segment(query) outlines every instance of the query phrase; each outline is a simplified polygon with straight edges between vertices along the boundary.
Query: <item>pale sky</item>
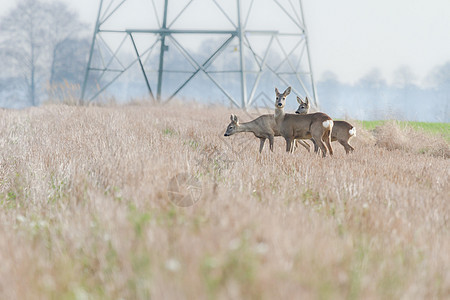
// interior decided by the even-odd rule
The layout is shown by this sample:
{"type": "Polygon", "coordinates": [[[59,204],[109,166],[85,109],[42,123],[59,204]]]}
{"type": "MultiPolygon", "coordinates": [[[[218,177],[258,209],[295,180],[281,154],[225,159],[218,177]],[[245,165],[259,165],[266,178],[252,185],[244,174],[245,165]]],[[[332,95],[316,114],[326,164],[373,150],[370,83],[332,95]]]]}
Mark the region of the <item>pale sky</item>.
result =
{"type": "MultiPolygon", "coordinates": [[[[388,81],[392,82],[394,73],[399,67],[409,66],[418,79],[418,83],[424,82],[427,74],[435,67],[450,61],[450,0],[303,0],[304,12],[309,34],[312,63],[316,78],[320,79],[325,71],[334,72],[342,82],[353,83],[376,67],[388,81]]],[[[91,31],[95,21],[99,0],[62,0],[79,13],[82,20],[91,25],[91,31]]],[[[18,0],[0,0],[0,16],[4,15],[10,9],[15,6],[18,0]]]]}

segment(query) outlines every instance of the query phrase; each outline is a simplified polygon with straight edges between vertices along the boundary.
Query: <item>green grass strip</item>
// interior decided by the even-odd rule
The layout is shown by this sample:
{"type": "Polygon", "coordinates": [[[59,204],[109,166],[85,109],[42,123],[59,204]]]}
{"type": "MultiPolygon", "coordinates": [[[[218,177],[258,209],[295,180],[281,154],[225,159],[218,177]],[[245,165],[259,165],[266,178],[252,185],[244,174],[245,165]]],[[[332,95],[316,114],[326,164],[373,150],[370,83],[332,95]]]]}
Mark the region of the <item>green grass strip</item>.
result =
{"type": "MultiPolygon", "coordinates": [[[[400,125],[412,127],[413,129],[420,130],[434,134],[438,134],[443,136],[447,141],[450,141],[450,123],[438,123],[426,122],[404,121],[397,121],[400,125]]],[[[368,130],[372,130],[379,126],[383,125],[387,121],[361,121],[363,127],[368,130]]]]}

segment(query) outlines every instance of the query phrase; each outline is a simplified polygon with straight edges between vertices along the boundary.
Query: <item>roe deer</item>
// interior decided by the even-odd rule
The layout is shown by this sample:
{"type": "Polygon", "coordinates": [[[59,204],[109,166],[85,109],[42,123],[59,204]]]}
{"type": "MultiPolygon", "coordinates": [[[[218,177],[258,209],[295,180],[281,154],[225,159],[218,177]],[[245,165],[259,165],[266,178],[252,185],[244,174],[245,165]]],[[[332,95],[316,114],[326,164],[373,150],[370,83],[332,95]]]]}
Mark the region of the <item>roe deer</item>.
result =
{"type": "Polygon", "coordinates": [[[303,115],[291,114],[285,114],[284,111],[286,96],[290,94],[291,89],[289,86],[283,93],[279,93],[278,89],[275,87],[276,96],[274,117],[280,133],[286,139],[286,152],[293,152],[293,144],[296,139],[310,139],[312,138],[322,151],[322,156],[326,157],[327,147],[330,155],[333,155],[333,151],[331,145],[330,137],[333,126],[333,120],[328,115],[319,112],[317,113],[303,115]]]}
{"type": "Polygon", "coordinates": [[[232,114],[230,118],[231,122],[228,126],[224,136],[230,136],[236,133],[243,132],[252,132],[256,137],[260,139],[260,147],[259,152],[261,153],[263,149],[266,139],[269,139],[270,150],[273,151],[273,146],[274,136],[280,136],[275,121],[274,116],[270,114],[263,115],[249,122],[243,123],[239,123],[238,117],[232,114]]]}
{"type": "MultiPolygon", "coordinates": [[[[331,136],[331,141],[338,141],[344,148],[347,154],[353,151],[354,149],[348,142],[350,138],[356,135],[356,128],[348,122],[344,121],[340,121],[334,120],[334,125],[332,129],[331,136]]],[[[306,97],[304,102],[300,97],[297,96],[297,102],[299,103],[299,107],[295,113],[298,114],[303,115],[308,113],[310,106],[308,98],[306,97]]],[[[317,152],[318,148],[316,144],[314,144],[314,151],[317,152]]]]}
{"type": "MultiPolygon", "coordinates": [[[[256,137],[260,139],[260,147],[259,152],[261,153],[263,149],[266,139],[269,139],[270,150],[273,151],[273,146],[274,136],[279,136],[281,135],[276,124],[273,114],[269,114],[263,115],[249,122],[243,123],[239,123],[238,117],[232,114],[230,118],[231,122],[228,126],[224,136],[230,136],[236,133],[243,132],[252,132],[256,137]]],[[[302,141],[304,144],[300,143],[310,152],[310,146],[306,143],[302,141]]]]}

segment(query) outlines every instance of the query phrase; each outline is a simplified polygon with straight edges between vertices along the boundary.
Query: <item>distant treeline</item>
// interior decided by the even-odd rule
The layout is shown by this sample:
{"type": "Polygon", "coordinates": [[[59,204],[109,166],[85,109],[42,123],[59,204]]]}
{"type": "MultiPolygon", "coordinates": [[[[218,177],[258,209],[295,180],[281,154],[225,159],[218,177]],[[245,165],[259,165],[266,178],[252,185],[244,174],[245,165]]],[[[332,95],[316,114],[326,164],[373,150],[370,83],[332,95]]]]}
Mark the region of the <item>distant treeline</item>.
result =
{"type": "Polygon", "coordinates": [[[450,62],[435,69],[427,78],[428,87],[421,87],[407,80],[411,76],[407,76],[393,84],[388,84],[379,76],[379,72],[374,71],[353,85],[341,83],[336,77],[331,74],[324,80],[317,82],[321,109],[340,118],[347,117],[362,120],[382,120],[389,119],[431,122],[450,122],[450,62]]]}
{"type": "MultiPolygon", "coordinates": [[[[91,40],[89,27],[80,21],[78,15],[68,9],[66,4],[59,2],[48,2],[37,0],[21,0],[8,14],[0,18],[0,107],[13,108],[20,108],[39,105],[48,99],[59,101],[80,97],[80,87],[83,81],[91,40]]],[[[330,72],[321,77],[316,83],[318,94],[320,109],[336,118],[345,118],[367,120],[394,119],[433,122],[450,122],[450,62],[435,68],[427,77],[425,85],[417,85],[414,74],[406,67],[402,67],[396,73],[394,84],[388,84],[377,70],[373,70],[354,84],[341,83],[337,76],[330,72]]],[[[105,93],[106,97],[112,97],[121,102],[150,96],[137,63],[125,73],[105,93]]],[[[197,76],[177,95],[178,99],[230,105],[228,98],[200,71],[197,76]]],[[[257,106],[272,107],[275,86],[284,89],[286,83],[280,83],[280,79],[270,74],[262,77],[255,95],[257,106]]],[[[240,96],[240,82],[239,75],[230,73],[223,74],[217,73],[214,78],[237,100],[240,96]]],[[[163,85],[166,91],[175,91],[190,74],[178,74],[167,72],[164,76],[163,85]]],[[[181,69],[186,62],[184,58],[173,50],[167,52],[164,68],[168,70],[181,69]]],[[[216,60],[217,68],[233,69],[237,67],[237,60],[227,60],[238,52],[232,51],[222,61],[216,60]]],[[[156,53],[145,67],[152,85],[156,80],[156,67],[151,64],[157,57],[156,53]]],[[[97,88],[107,77],[89,77],[90,85],[97,88]]],[[[294,97],[287,100],[287,110],[295,110],[297,103],[294,97]]],[[[213,40],[206,40],[200,49],[212,48],[213,40]]],[[[247,82],[250,87],[254,78],[249,71],[247,82]]],[[[248,68],[255,67],[255,61],[245,61],[248,68]]],[[[205,56],[204,49],[195,54],[200,57],[205,56]]],[[[134,54],[130,52],[127,60],[135,60],[134,54]]]]}

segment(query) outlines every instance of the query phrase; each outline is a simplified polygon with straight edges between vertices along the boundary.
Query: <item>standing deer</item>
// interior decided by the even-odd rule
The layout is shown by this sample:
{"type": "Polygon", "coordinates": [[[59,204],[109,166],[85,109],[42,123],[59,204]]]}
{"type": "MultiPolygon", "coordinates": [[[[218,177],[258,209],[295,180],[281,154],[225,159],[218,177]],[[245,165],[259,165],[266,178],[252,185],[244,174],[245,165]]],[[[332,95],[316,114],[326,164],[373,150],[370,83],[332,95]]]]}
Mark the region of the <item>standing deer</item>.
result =
{"type": "Polygon", "coordinates": [[[278,89],[275,88],[276,97],[275,106],[275,112],[274,117],[280,133],[286,140],[286,152],[292,152],[294,148],[293,146],[295,139],[313,139],[318,146],[322,151],[322,156],[325,157],[328,149],[330,155],[333,155],[330,138],[333,125],[333,120],[328,115],[319,112],[317,113],[303,115],[291,114],[285,114],[284,110],[286,98],[290,93],[291,89],[289,86],[283,93],[279,93],[278,89]]]}
{"type": "MultiPolygon", "coordinates": [[[[348,122],[344,121],[336,121],[335,119],[331,134],[331,141],[338,141],[344,148],[347,154],[355,150],[348,142],[350,138],[356,135],[356,128],[348,122]]],[[[297,102],[299,103],[299,107],[295,113],[300,115],[304,115],[308,113],[310,106],[308,98],[306,97],[304,102],[300,97],[297,96],[297,102]]],[[[314,151],[317,152],[318,148],[316,144],[314,144],[314,151]]]]}
{"type": "MultiPolygon", "coordinates": [[[[230,118],[231,121],[226,130],[224,136],[230,136],[236,133],[245,132],[252,132],[256,137],[260,139],[260,145],[259,152],[261,153],[263,149],[266,139],[270,140],[269,141],[269,146],[271,151],[273,151],[273,146],[274,136],[279,136],[281,135],[276,124],[273,114],[269,114],[263,115],[249,122],[244,123],[240,123],[237,116],[232,114],[230,118]]],[[[304,144],[300,143],[309,151],[311,147],[306,143],[302,141],[304,144]]]]}
{"type": "Polygon", "coordinates": [[[274,136],[278,136],[280,135],[277,128],[273,115],[269,114],[261,116],[249,122],[243,123],[239,123],[238,117],[232,114],[230,118],[231,122],[228,126],[224,136],[230,136],[236,133],[243,132],[252,132],[256,137],[260,139],[260,147],[259,152],[261,153],[263,149],[266,139],[269,139],[270,150],[273,151],[273,146],[274,136]]]}

